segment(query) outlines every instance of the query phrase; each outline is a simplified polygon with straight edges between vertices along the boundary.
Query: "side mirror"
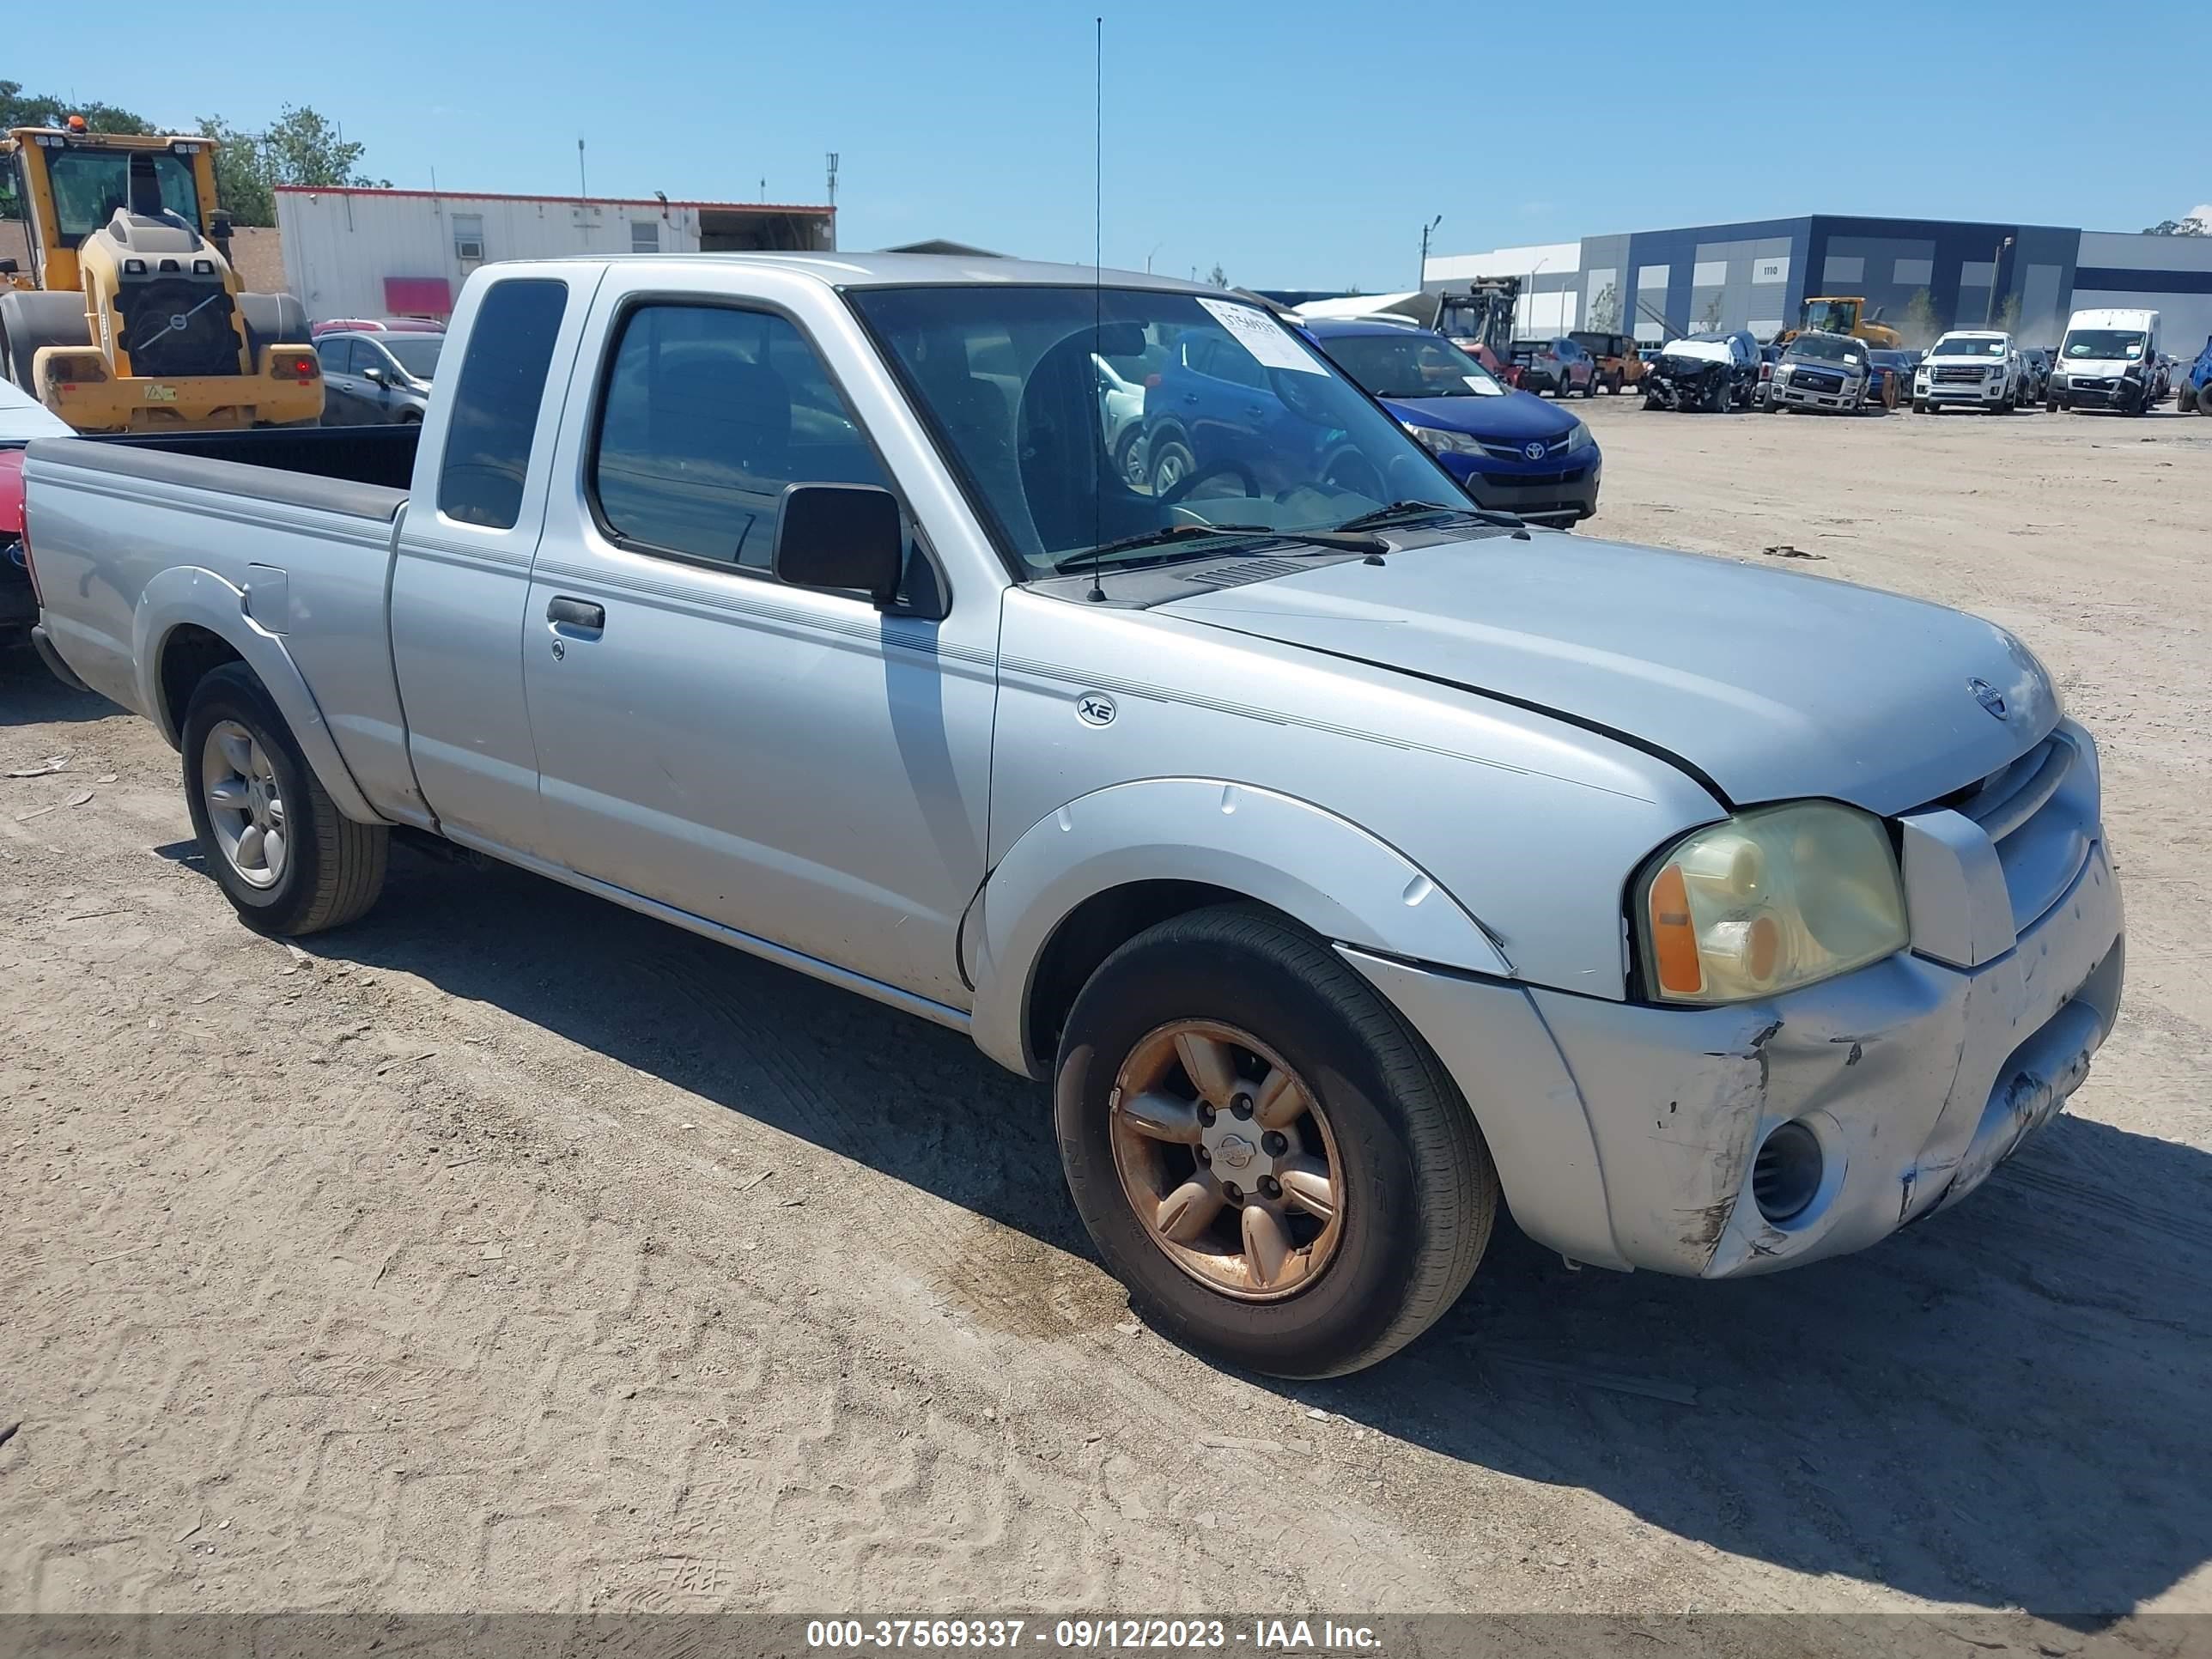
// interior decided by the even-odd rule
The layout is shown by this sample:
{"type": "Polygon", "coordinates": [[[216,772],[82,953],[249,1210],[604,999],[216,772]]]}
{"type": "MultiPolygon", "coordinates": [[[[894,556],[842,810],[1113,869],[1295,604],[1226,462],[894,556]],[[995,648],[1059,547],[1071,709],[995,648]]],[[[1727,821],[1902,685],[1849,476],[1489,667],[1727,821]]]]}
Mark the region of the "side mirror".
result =
{"type": "Polygon", "coordinates": [[[362,378],[379,386],[387,385],[387,378],[385,372],[380,367],[371,366],[363,368],[361,372],[362,378]]]}
{"type": "Polygon", "coordinates": [[[781,498],[773,546],[772,566],[776,578],[793,586],[861,590],[880,608],[896,599],[904,562],[904,537],[898,501],[889,490],[875,486],[840,483],[796,483],[787,486],[781,498]]]}

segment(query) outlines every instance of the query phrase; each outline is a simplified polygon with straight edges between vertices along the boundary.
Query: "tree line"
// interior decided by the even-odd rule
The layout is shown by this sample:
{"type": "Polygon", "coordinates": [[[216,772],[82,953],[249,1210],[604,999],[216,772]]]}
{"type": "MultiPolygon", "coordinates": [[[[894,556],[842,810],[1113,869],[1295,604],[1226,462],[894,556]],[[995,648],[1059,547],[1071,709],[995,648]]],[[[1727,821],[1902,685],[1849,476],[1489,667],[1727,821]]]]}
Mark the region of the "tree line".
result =
{"type": "MultiPolygon", "coordinates": [[[[286,105],[264,131],[244,131],[218,115],[198,118],[194,131],[218,143],[215,161],[218,201],[239,226],[265,227],[276,225],[276,185],[389,187],[390,180],[368,177],[359,169],[365,145],[343,139],[337,125],[309,106],[286,105]]],[[[129,110],[110,104],[71,102],[51,95],[26,94],[21,82],[0,79],[0,131],[25,126],[60,127],[70,115],[81,115],[93,132],[154,135],[165,130],[129,110]]],[[[21,204],[0,195],[0,217],[21,217],[21,204]]]]}

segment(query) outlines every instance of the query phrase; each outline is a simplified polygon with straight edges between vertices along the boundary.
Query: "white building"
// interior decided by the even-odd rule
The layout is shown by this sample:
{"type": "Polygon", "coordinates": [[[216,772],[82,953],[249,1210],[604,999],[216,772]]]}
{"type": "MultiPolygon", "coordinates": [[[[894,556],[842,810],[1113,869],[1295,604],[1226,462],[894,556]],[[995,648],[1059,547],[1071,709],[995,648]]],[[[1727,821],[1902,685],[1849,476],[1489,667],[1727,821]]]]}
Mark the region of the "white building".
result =
{"type": "Polygon", "coordinates": [[[276,198],[287,288],[304,303],[311,319],[447,315],[465,279],[478,264],[510,258],[641,252],[835,250],[835,209],[829,206],[502,195],[481,192],[278,186],[276,198]]]}

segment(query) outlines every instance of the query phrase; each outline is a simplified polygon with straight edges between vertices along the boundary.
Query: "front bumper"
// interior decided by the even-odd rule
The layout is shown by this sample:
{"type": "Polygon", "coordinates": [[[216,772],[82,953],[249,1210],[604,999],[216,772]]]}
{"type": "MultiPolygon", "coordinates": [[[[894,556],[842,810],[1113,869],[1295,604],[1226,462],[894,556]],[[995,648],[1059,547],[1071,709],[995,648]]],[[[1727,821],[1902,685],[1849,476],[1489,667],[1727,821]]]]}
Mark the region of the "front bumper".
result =
{"type": "Polygon", "coordinates": [[[1960,811],[1927,811],[1903,820],[1916,948],[1838,979],[1759,1003],[1712,1010],[1642,1006],[1444,974],[1346,952],[1425,1036],[1459,1084],[1481,1125],[1516,1222],[1537,1241],[1585,1263],[1714,1278],[1771,1271],[1862,1249],[1966,1195],[2064,1105],[2116,1018],[2125,969],[2122,908],[2095,816],[2095,752],[2078,727],[2061,727],[2082,757],[2075,779],[1996,842],[1960,811]],[[1769,1133],[1791,1121],[1808,1128],[1820,1149],[1818,1185],[1802,1211],[1777,1224],[1763,1214],[1752,1188],[1758,1156],[1769,1133]],[[2036,908],[2023,927],[2004,912],[2036,908]]]}
{"type": "Polygon", "coordinates": [[[1568,525],[1595,515],[1601,481],[1602,461],[1594,446],[1579,453],[1571,465],[1518,471],[1507,470],[1493,459],[1454,455],[1439,458],[1477,504],[1484,508],[1512,513],[1533,522],[1568,525]]]}
{"type": "Polygon", "coordinates": [[[1914,401],[1930,404],[1980,406],[2000,404],[2008,400],[2009,392],[2004,382],[2001,380],[1978,384],[1924,382],[1915,380],[1914,401]]]}
{"type": "Polygon", "coordinates": [[[1783,406],[1833,410],[1849,410],[1857,408],[1867,395],[1860,383],[1846,381],[1839,391],[1831,392],[1776,380],[1768,383],[1768,398],[1771,404],[1783,406]]]}

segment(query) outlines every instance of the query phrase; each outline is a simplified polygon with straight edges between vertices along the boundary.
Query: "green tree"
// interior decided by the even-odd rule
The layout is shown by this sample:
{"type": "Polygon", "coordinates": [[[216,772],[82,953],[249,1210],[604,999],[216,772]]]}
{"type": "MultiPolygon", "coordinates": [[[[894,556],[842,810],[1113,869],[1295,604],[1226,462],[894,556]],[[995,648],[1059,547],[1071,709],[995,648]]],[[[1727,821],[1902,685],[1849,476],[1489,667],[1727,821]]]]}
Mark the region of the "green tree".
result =
{"type": "Polygon", "coordinates": [[[21,82],[0,79],[0,131],[25,126],[59,127],[70,114],[82,115],[91,131],[114,133],[149,133],[156,130],[137,113],[103,103],[73,104],[55,96],[25,94],[21,82]]]}
{"type": "MultiPolygon", "coordinates": [[[[116,133],[146,133],[155,130],[135,112],[104,104],[73,105],[50,95],[25,94],[21,82],[0,79],[0,131],[20,127],[59,127],[71,113],[82,115],[91,131],[116,133]]],[[[0,177],[0,219],[16,220],[23,216],[21,205],[9,179],[0,177]]]]}
{"type": "Polygon", "coordinates": [[[286,106],[265,131],[246,133],[216,116],[201,118],[198,130],[220,143],[216,160],[218,199],[242,227],[274,225],[276,185],[389,187],[390,180],[371,179],[356,167],[366,146],[343,139],[336,125],[311,107],[286,106]]]}
{"type": "Polygon", "coordinates": [[[2182,236],[2202,236],[2212,234],[2212,223],[2202,218],[2194,216],[2179,221],[2168,219],[2145,228],[2143,234],[2182,236]]]}
{"type": "Polygon", "coordinates": [[[1942,331],[1929,290],[1923,288],[1915,291],[1905,304],[1897,325],[1904,344],[1906,348],[1923,348],[1932,343],[1942,331]]]}
{"type": "Polygon", "coordinates": [[[1226,289],[1231,285],[1222,265],[1217,261],[1213,265],[1206,280],[1208,284],[1217,288],[1226,289]]]}
{"type": "Polygon", "coordinates": [[[1723,313],[1723,295],[1717,290],[1711,296],[1699,319],[1698,327],[1701,332],[1716,332],[1719,331],[1723,313]]]}

